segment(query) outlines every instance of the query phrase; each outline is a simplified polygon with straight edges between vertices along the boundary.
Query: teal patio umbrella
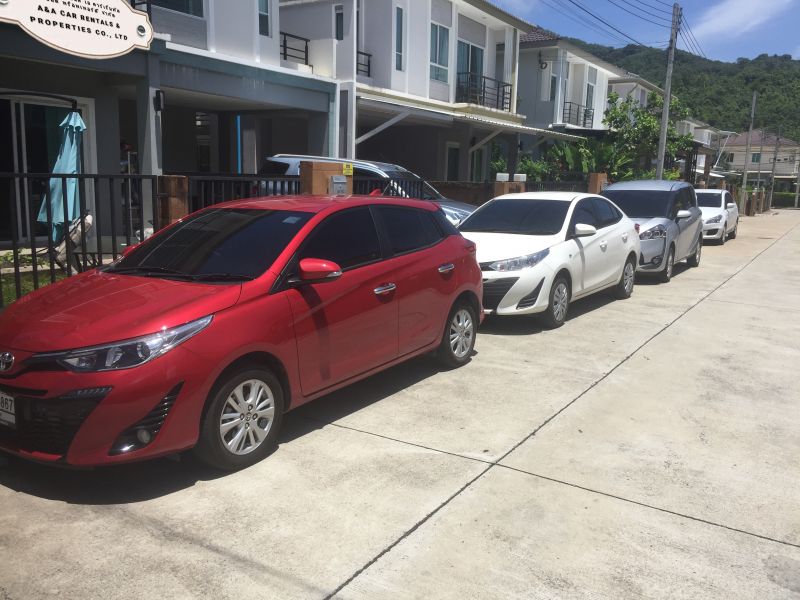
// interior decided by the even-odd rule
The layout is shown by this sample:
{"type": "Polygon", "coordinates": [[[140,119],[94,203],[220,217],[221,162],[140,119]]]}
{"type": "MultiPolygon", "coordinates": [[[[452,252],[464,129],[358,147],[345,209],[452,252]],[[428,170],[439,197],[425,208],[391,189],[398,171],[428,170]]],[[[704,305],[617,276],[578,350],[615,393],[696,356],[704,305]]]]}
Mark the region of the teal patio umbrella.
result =
{"type": "MultiPolygon", "coordinates": [[[[78,180],[74,178],[66,179],[67,203],[66,201],[67,215],[64,214],[65,205],[63,196],[64,188],[61,177],[52,177],[49,182],[49,191],[50,217],[52,224],[52,238],[54,243],[60,243],[64,235],[64,222],[70,223],[79,216],[78,180]]],[[[52,170],[53,174],[79,174],[81,169],[81,146],[83,133],[87,128],[78,111],[72,111],[59,126],[62,130],[62,140],[59,152],[52,170]]],[[[37,219],[38,222],[48,224],[47,196],[44,197],[37,219]]]]}

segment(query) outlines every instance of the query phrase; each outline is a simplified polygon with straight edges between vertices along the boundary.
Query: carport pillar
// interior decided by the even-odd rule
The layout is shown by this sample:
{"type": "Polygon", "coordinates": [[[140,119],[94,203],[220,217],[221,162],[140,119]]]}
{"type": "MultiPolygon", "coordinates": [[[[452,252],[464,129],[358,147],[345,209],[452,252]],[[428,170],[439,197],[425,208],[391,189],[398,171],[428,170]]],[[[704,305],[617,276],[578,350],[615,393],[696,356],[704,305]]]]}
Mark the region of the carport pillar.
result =
{"type": "MultiPolygon", "coordinates": [[[[156,111],[155,99],[156,93],[160,88],[160,57],[152,52],[147,54],[145,77],[136,83],[137,110],[139,167],[142,175],[162,175],[162,132],[160,111],[156,111]]],[[[145,229],[149,228],[154,219],[153,208],[153,186],[145,182],[141,189],[141,214],[145,229]]]]}

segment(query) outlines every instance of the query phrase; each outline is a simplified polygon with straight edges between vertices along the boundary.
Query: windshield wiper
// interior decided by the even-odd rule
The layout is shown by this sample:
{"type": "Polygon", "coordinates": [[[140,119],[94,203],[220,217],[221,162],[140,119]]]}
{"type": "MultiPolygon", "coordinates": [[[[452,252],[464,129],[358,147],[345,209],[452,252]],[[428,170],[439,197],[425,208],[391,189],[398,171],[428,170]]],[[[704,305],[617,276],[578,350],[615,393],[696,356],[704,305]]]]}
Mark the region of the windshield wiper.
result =
{"type": "Polygon", "coordinates": [[[192,281],[252,281],[254,277],[242,274],[222,273],[204,273],[206,274],[189,275],[192,281]]]}
{"type": "Polygon", "coordinates": [[[157,266],[139,266],[135,267],[130,267],[112,268],[106,269],[106,272],[113,273],[127,274],[156,275],[166,275],[179,277],[192,278],[192,275],[178,270],[157,266]]]}

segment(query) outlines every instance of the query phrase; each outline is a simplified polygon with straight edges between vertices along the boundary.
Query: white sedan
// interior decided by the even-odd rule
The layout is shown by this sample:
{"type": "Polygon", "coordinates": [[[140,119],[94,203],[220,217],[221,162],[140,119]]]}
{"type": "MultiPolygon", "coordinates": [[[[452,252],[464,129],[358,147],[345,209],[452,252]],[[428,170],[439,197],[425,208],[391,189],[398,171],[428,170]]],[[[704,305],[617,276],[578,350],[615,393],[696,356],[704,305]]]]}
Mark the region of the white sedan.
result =
{"type": "Polygon", "coordinates": [[[565,321],[571,301],[611,287],[619,299],[627,298],[632,294],[640,245],[639,236],[634,223],[615,204],[600,196],[562,192],[539,192],[506,195],[493,199],[476,210],[459,227],[462,234],[477,245],[477,257],[483,272],[484,297],[483,305],[486,312],[502,315],[539,313],[548,327],[558,327],[565,321]]]}
{"type": "Polygon", "coordinates": [[[703,224],[703,240],[717,240],[722,245],[729,239],[735,239],[737,235],[739,215],[738,208],[731,194],[727,190],[707,189],[697,189],[696,194],[699,208],[702,212],[703,224]]]}

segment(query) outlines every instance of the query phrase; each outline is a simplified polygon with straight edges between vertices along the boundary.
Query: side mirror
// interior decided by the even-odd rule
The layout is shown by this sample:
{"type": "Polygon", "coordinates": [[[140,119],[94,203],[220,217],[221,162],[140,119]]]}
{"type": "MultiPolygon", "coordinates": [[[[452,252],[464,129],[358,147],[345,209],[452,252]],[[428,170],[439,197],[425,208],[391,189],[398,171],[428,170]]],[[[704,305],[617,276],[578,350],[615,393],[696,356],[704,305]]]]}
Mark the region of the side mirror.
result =
{"type": "Polygon", "coordinates": [[[586,224],[581,223],[577,223],[574,227],[574,233],[575,237],[587,237],[595,235],[597,231],[596,227],[586,224]]]}
{"type": "Polygon", "coordinates": [[[307,258],[300,261],[299,266],[298,281],[306,283],[320,283],[332,281],[338,279],[342,274],[341,266],[332,261],[313,258],[307,258]]]}
{"type": "Polygon", "coordinates": [[[727,209],[734,209],[736,208],[736,204],[734,203],[728,203],[726,206],[727,209]]]}
{"type": "Polygon", "coordinates": [[[688,210],[679,210],[677,213],[676,218],[679,219],[686,219],[691,217],[692,213],[688,210]]]}

